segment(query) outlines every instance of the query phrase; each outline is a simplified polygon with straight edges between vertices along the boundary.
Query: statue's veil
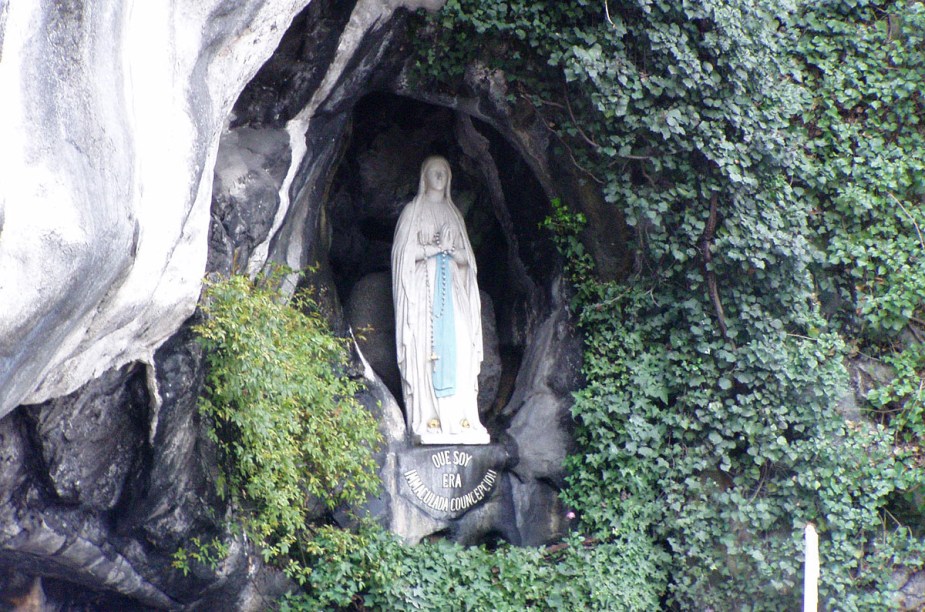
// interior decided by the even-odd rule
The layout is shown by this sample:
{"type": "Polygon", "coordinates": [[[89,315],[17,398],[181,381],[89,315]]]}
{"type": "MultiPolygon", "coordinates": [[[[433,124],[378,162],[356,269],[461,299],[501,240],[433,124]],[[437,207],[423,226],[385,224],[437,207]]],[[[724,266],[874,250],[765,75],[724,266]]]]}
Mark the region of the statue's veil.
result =
{"type": "Polygon", "coordinates": [[[447,174],[447,180],[443,192],[443,198],[455,208],[455,204],[452,199],[451,194],[452,171],[446,159],[440,156],[433,155],[426,158],[422,164],[420,173],[419,186],[416,199],[424,196],[426,192],[426,173],[430,166],[437,164],[442,164],[447,174]]]}

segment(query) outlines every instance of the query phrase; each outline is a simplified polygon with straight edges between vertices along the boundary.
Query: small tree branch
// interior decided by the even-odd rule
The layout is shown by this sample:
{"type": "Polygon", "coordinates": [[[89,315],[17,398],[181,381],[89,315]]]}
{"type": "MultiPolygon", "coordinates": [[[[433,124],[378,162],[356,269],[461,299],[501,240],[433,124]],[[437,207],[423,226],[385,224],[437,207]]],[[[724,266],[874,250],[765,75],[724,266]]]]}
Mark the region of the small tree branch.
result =
{"type": "Polygon", "coordinates": [[[606,19],[609,24],[614,27],[616,27],[616,24],[612,21],[609,10],[608,0],[604,0],[605,14],[606,19]]]}
{"type": "Polygon", "coordinates": [[[599,178],[590,171],[581,165],[577,160],[571,147],[565,139],[561,135],[557,133],[555,129],[548,123],[543,115],[529,99],[528,100],[536,113],[536,114],[547,130],[555,136],[561,144],[565,147],[574,166],[589,176],[593,180],[599,184],[603,185],[604,181],[599,178]]]}
{"type": "Polygon", "coordinates": [[[715,272],[712,268],[712,261],[711,244],[714,238],[717,221],[717,214],[718,194],[714,193],[711,198],[709,216],[701,241],[701,246],[704,262],[704,269],[707,282],[708,292],[716,312],[718,324],[723,337],[727,339],[727,326],[723,308],[719,295],[715,272]]]}
{"type": "Polygon", "coordinates": [[[574,114],[569,99],[567,88],[563,87],[564,97],[567,109],[573,123],[579,133],[585,141],[588,144],[595,149],[601,148],[601,146],[593,140],[583,131],[574,114]]]}
{"type": "Polygon", "coordinates": [[[923,235],[921,230],[918,224],[913,216],[898,198],[893,194],[889,193],[890,197],[899,205],[902,210],[910,220],[915,228],[919,239],[920,244],[924,250],[925,248],[925,240],[923,240],[923,235]]]}
{"type": "MultiPolygon", "coordinates": [[[[563,542],[553,544],[548,546],[542,554],[547,557],[568,549],[571,548],[570,544],[563,542]]],[[[596,545],[601,542],[598,538],[586,537],[582,542],[582,546],[585,548],[589,548],[596,545]]]]}
{"type": "Polygon", "coordinates": [[[925,339],[919,331],[915,323],[924,324],[925,323],[919,319],[915,317],[910,317],[910,323],[907,327],[911,334],[921,343],[925,342],[925,339]]]}

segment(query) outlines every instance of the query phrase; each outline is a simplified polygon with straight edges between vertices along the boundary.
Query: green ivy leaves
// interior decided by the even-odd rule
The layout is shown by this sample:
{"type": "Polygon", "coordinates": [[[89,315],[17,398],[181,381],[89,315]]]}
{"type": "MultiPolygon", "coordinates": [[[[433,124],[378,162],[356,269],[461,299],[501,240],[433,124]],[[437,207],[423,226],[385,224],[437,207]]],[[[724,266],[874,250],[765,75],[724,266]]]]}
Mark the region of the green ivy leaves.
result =
{"type": "Polygon", "coordinates": [[[573,537],[552,549],[501,547],[493,551],[480,547],[466,548],[440,540],[415,546],[405,546],[393,535],[378,528],[364,528],[357,536],[331,529],[321,529],[315,541],[319,546],[313,559],[316,570],[311,574],[308,593],[291,597],[284,602],[281,610],[293,612],[362,605],[362,609],[395,611],[414,610],[587,610],[644,611],[657,609],[666,577],[659,567],[659,553],[645,536],[628,537],[600,545],[573,537]]]}
{"type": "Polygon", "coordinates": [[[921,236],[925,221],[922,178],[925,174],[925,102],[921,97],[925,71],[925,10],[920,3],[889,3],[881,8],[862,3],[836,3],[832,6],[808,8],[800,17],[799,27],[803,33],[794,55],[805,65],[806,83],[813,95],[812,106],[802,115],[808,134],[809,166],[805,174],[814,208],[812,229],[824,247],[824,276],[844,306],[836,314],[840,321],[859,329],[862,342],[883,346],[925,310],[925,242],[921,236]]]}
{"type": "Polygon", "coordinates": [[[579,233],[583,220],[559,202],[546,224],[566,257],[586,338],[585,387],[575,398],[579,452],[569,459],[568,503],[581,512],[583,527],[601,536],[647,530],[672,554],[668,598],[680,608],[779,609],[793,607],[798,597],[801,524],[817,520],[828,570],[822,576],[823,598],[843,610],[886,605],[890,569],[897,563],[921,563],[915,545],[898,546],[904,529],[884,529],[890,499],[919,485],[922,469],[904,469],[890,446],[890,432],[845,420],[834,409],[845,391],[845,341],[879,355],[898,371],[895,383],[869,396],[903,438],[921,443],[921,356],[904,349],[897,334],[925,316],[923,113],[925,9],[921,3],[840,0],[822,3],[629,0],[625,2],[496,2],[449,0],[439,29],[426,39],[423,77],[452,92],[463,63],[478,62],[508,75],[512,104],[527,106],[553,128],[563,152],[635,229],[635,272],[621,284],[599,283],[579,233]]]}

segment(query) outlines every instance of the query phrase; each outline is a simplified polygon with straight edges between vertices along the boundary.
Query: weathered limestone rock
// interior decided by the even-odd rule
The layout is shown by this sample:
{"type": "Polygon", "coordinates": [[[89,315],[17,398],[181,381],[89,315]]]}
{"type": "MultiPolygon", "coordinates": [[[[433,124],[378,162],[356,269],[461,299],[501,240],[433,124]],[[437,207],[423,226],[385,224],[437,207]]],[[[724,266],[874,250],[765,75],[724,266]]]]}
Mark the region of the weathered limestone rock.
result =
{"type": "Polygon", "coordinates": [[[452,98],[408,90],[403,72],[406,8],[443,3],[390,0],[213,0],[99,9],[94,3],[0,3],[0,89],[11,92],[0,128],[0,162],[11,179],[0,182],[0,416],[21,402],[47,402],[0,419],[0,571],[15,567],[28,580],[41,575],[52,603],[82,590],[119,607],[256,609],[288,586],[282,576],[265,568],[245,543],[222,532],[223,504],[213,492],[218,459],[195,408],[206,366],[200,349],[183,323],[193,311],[204,270],[257,272],[273,261],[297,268],[319,264],[314,276],[340,330],[340,302],[349,294],[349,320],[374,322],[372,342],[359,342],[370,363],[363,403],[376,415],[387,443],[378,456],[385,491],[368,509],[411,542],[440,533],[461,542],[545,543],[565,530],[557,496],[570,437],[568,411],[580,354],[557,284],[557,255],[538,225],[565,179],[550,160],[548,132],[537,124],[524,125],[509,111],[499,75],[469,71],[472,98],[452,98]],[[414,191],[419,161],[438,150],[460,168],[457,204],[464,213],[479,265],[485,356],[480,377],[479,412],[493,439],[483,473],[447,479],[447,488],[469,493],[493,470],[488,493],[458,512],[432,517],[402,472],[413,452],[399,403],[394,346],[379,328],[393,335],[388,253],[400,206],[414,191]],[[224,537],[231,554],[214,569],[197,565],[187,577],[170,568],[170,554],[193,537],[224,537]],[[411,138],[390,113],[354,113],[373,91],[391,91],[441,106],[381,94],[371,102],[423,120],[440,134],[428,141],[411,138]],[[295,16],[295,23],[273,59],[248,83],[295,16]],[[343,182],[339,168],[355,170],[356,184],[343,182]],[[382,133],[370,131],[385,119],[382,133]]]}
{"type": "MultiPolygon", "coordinates": [[[[0,198],[0,416],[22,402],[39,402],[71,392],[100,374],[105,377],[66,400],[83,414],[65,414],[63,400],[42,406],[31,420],[19,413],[0,421],[0,497],[0,566],[99,593],[121,593],[139,606],[253,609],[286,587],[239,543],[231,542],[232,555],[214,572],[201,569],[185,580],[170,565],[170,555],[192,535],[212,536],[221,511],[208,476],[216,467],[194,409],[201,379],[201,360],[188,336],[157,358],[154,352],[194,310],[206,261],[212,181],[220,135],[235,100],[306,0],[200,0],[167,4],[136,3],[131,8],[67,2],[2,3],[3,60],[0,64],[0,86],[6,92],[0,130],[0,161],[5,169],[0,198]],[[124,390],[112,389],[113,403],[103,406],[97,388],[119,375],[109,371],[136,360],[155,366],[124,390]],[[151,395],[123,413],[120,398],[146,388],[151,395]]],[[[305,132],[241,129],[226,138],[233,145],[216,169],[226,198],[215,208],[229,257],[213,257],[216,267],[227,270],[235,252],[260,267],[272,242],[285,255],[287,231],[302,237],[303,228],[285,225],[289,188],[303,161],[290,151],[306,152],[305,132]]],[[[335,31],[335,58],[322,68],[327,88],[314,99],[315,108],[330,94],[358,48],[373,54],[391,30],[383,26],[400,2],[360,1],[344,37],[335,31]],[[374,26],[378,37],[359,45],[374,26]]],[[[319,146],[319,159],[332,152],[319,146]]],[[[324,142],[328,131],[311,136],[324,142]]]]}
{"type": "Polygon", "coordinates": [[[217,473],[219,459],[217,451],[206,435],[206,427],[197,411],[198,399],[204,384],[205,363],[201,346],[196,341],[187,324],[155,353],[156,381],[161,400],[157,412],[152,415],[150,429],[146,434],[150,446],[144,467],[135,475],[130,498],[126,500],[126,511],[119,516],[118,530],[123,533],[136,532],[146,541],[165,551],[172,551],[185,544],[191,533],[217,530],[217,521],[223,507],[215,491],[214,478],[217,473]]]}
{"type": "Polygon", "coordinates": [[[512,469],[511,479],[515,521],[520,545],[541,545],[563,535],[567,528],[565,521],[566,510],[557,495],[564,484],[564,460],[573,449],[570,391],[578,388],[582,355],[581,340],[564,306],[566,297],[559,295],[556,300],[559,306],[540,326],[529,346],[515,384],[515,391],[503,412],[512,416],[508,432],[517,447],[519,461],[512,469]]]}
{"type": "Polygon", "coordinates": [[[493,301],[486,291],[481,291],[480,295],[482,308],[481,317],[483,341],[483,359],[478,378],[479,391],[478,396],[479,412],[483,419],[490,414],[498,394],[502,372],[502,367],[495,312],[493,301]]]}
{"type": "Polygon", "coordinates": [[[839,400],[837,406],[838,412],[848,420],[857,422],[863,420],[863,414],[867,401],[867,396],[871,390],[888,384],[896,376],[893,368],[875,359],[863,355],[859,355],[846,361],[849,378],[849,386],[839,400]]]}
{"type": "Polygon", "coordinates": [[[0,544],[0,575],[15,572],[55,578],[99,590],[112,588],[141,604],[162,609],[176,608],[176,602],[160,588],[147,579],[109,540],[108,526],[100,512],[91,508],[84,510],[79,505],[55,503],[56,496],[47,488],[48,476],[32,472],[38,450],[28,441],[27,426],[21,410],[0,420],[0,544]]]}
{"type": "Polygon", "coordinates": [[[184,0],[173,3],[107,4],[47,1],[3,4],[3,60],[0,64],[0,90],[5,91],[0,133],[2,236],[0,243],[0,417],[23,402],[36,403],[71,392],[102,372],[135,360],[150,362],[153,352],[194,310],[205,265],[213,164],[223,124],[240,91],[274,49],[282,33],[306,0],[184,0]]]}
{"type": "Polygon", "coordinates": [[[513,416],[508,432],[518,445],[520,461],[514,471],[522,478],[546,479],[561,484],[562,464],[567,454],[572,450],[569,390],[577,388],[581,363],[581,340],[563,308],[555,312],[541,325],[529,348],[519,372],[514,392],[503,412],[513,416]]]}
{"type": "Polygon", "coordinates": [[[925,572],[921,571],[913,571],[905,567],[894,572],[893,577],[893,581],[896,591],[894,598],[894,602],[897,608],[901,610],[920,610],[925,608],[925,572]]]}
{"type": "Polygon", "coordinates": [[[217,496],[214,482],[219,460],[196,409],[203,378],[202,351],[186,327],[157,351],[155,358],[161,401],[157,419],[149,421],[149,403],[142,369],[131,367],[110,371],[69,396],[40,405],[23,407],[0,421],[0,491],[3,507],[0,511],[0,570],[47,577],[60,586],[65,602],[81,601],[82,593],[95,593],[97,604],[123,608],[143,605],[161,609],[230,607],[237,610],[263,609],[263,596],[276,597],[292,586],[282,575],[256,562],[257,554],[244,540],[224,534],[221,519],[225,506],[217,496]],[[229,555],[214,569],[195,563],[188,578],[173,568],[171,555],[181,546],[188,547],[193,536],[204,542],[218,536],[229,546],[229,555]]]}
{"type": "Polygon", "coordinates": [[[401,382],[396,359],[394,309],[391,292],[391,278],[389,272],[379,272],[367,275],[360,279],[352,289],[346,308],[347,319],[353,330],[359,346],[372,368],[381,378],[394,398],[401,398],[401,382]]]}
{"type": "Polygon", "coordinates": [[[255,247],[267,238],[280,202],[279,191],[290,165],[289,135],[284,131],[276,129],[256,129],[245,127],[226,131],[221,137],[215,167],[212,200],[207,271],[226,274],[243,271],[255,247]]]}

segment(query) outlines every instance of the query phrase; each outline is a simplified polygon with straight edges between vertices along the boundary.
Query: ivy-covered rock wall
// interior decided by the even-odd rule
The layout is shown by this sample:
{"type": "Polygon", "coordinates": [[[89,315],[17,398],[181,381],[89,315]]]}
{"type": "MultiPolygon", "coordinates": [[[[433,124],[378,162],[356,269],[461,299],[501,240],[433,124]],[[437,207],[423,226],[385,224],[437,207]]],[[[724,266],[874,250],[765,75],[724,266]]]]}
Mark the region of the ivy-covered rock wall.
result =
{"type": "Polygon", "coordinates": [[[603,195],[612,217],[624,215],[632,231],[633,268],[615,278],[600,266],[586,232],[598,219],[568,197],[549,223],[569,260],[586,338],[586,386],[576,397],[579,451],[570,461],[569,501],[579,514],[582,528],[609,537],[638,532],[652,534],[668,555],[666,603],[684,608],[793,608],[801,597],[802,526],[813,521],[821,531],[822,600],[841,609],[918,604],[893,592],[921,562],[920,523],[921,364],[922,306],[920,147],[920,5],[849,2],[820,5],[638,2],[613,3],[477,2],[450,1],[440,18],[425,29],[424,73],[450,90],[473,63],[509,76],[511,104],[542,117],[561,151],[603,195]],[[849,396],[845,367],[868,352],[897,370],[894,382],[859,399],[849,396]],[[837,410],[852,402],[861,408],[850,421],[837,410]]]}

